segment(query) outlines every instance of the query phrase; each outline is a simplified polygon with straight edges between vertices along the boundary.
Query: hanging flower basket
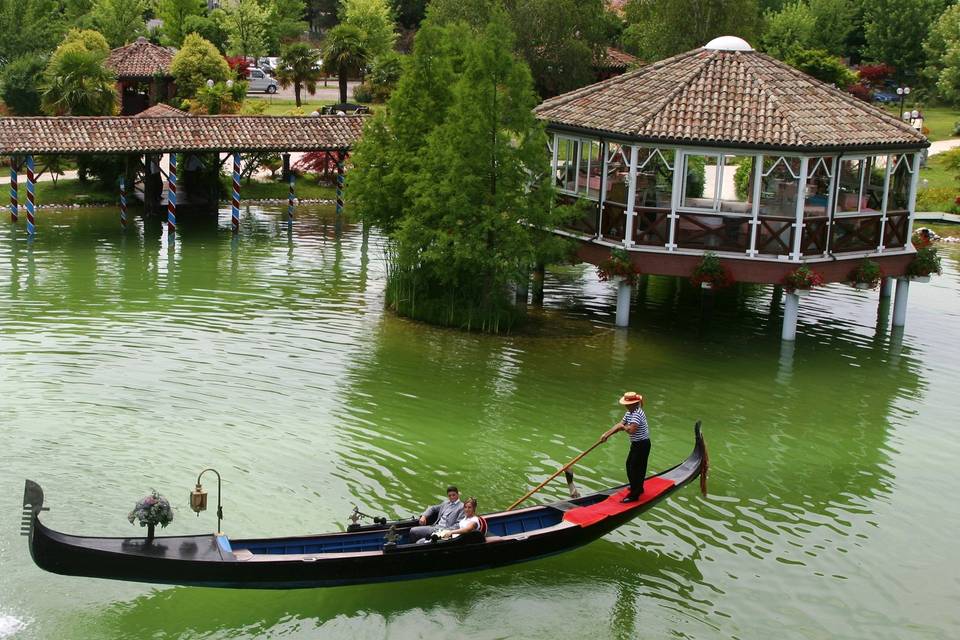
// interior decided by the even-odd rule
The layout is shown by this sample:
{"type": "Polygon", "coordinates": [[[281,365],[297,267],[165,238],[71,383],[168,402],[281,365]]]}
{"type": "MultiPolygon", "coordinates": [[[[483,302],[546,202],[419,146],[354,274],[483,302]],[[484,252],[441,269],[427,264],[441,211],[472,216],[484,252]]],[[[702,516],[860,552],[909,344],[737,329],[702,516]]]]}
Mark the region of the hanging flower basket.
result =
{"type": "Polygon", "coordinates": [[[864,259],[856,268],[852,270],[848,276],[849,282],[857,289],[865,290],[877,288],[885,275],[877,263],[869,259],[864,259]]]}
{"type": "Polygon", "coordinates": [[[609,258],[600,263],[597,267],[597,271],[598,279],[603,282],[612,281],[620,279],[632,285],[634,284],[641,273],[640,269],[634,265],[628,253],[625,249],[618,249],[612,249],[609,258]]]}
{"type": "Polygon", "coordinates": [[[159,524],[163,529],[173,521],[173,512],[169,501],[154,490],[152,490],[150,495],[146,496],[137,502],[134,508],[128,515],[128,521],[132,524],[136,521],[143,527],[147,527],[147,542],[152,541],[154,537],[155,526],[159,524]]]}
{"type": "Polygon", "coordinates": [[[942,268],[941,261],[936,249],[928,244],[917,249],[916,253],[912,261],[907,266],[905,273],[911,281],[922,282],[929,282],[930,276],[934,274],[939,275],[942,273],[942,268]]]}
{"type": "Polygon", "coordinates": [[[806,296],[815,287],[819,287],[824,285],[824,281],[821,275],[806,265],[802,265],[789,273],[783,278],[782,283],[787,292],[801,297],[806,296]]]}
{"type": "Polygon", "coordinates": [[[718,256],[712,252],[706,252],[703,257],[700,263],[694,270],[691,276],[691,283],[695,286],[699,286],[703,289],[723,288],[732,285],[734,280],[729,271],[722,265],[718,256]]]}

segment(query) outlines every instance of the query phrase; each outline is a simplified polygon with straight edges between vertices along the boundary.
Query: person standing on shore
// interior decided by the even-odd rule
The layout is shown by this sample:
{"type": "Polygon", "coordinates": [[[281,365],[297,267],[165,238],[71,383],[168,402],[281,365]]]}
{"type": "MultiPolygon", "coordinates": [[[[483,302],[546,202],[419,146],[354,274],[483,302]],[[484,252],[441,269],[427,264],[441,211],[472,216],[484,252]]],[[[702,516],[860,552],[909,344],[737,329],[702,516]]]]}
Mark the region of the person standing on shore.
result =
{"type": "Polygon", "coordinates": [[[643,487],[651,445],[647,420],[643,408],[643,396],[635,392],[625,392],[618,402],[625,406],[627,410],[622,420],[605,432],[601,438],[604,443],[611,436],[620,431],[626,432],[630,440],[630,448],[626,461],[626,469],[630,487],[629,494],[620,501],[626,503],[636,502],[643,493],[643,487]]]}

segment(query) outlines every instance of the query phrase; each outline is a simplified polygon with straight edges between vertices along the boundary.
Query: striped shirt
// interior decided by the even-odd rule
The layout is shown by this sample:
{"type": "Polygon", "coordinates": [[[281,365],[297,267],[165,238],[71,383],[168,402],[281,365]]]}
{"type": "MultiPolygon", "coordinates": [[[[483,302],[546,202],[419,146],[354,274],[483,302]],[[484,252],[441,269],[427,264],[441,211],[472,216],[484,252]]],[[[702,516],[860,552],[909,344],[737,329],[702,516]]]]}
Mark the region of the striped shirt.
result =
{"type": "Polygon", "coordinates": [[[626,425],[633,425],[637,427],[634,433],[628,433],[631,442],[639,442],[645,440],[649,440],[649,431],[646,417],[642,407],[637,407],[636,411],[627,411],[621,421],[626,425]]]}

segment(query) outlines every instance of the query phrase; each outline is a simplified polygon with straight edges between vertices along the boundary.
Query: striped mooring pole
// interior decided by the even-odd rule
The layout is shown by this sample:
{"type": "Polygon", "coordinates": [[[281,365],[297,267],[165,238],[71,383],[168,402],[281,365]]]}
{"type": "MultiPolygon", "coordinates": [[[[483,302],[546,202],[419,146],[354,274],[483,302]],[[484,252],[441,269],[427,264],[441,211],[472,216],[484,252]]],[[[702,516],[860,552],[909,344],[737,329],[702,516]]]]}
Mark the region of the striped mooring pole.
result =
{"type": "Polygon", "coordinates": [[[126,183],[125,176],[120,176],[120,222],[123,229],[127,229],[127,206],[126,183]]]}
{"type": "Polygon", "coordinates": [[[234,152],[233,157],[233,180],[232,203],[232,229],[235,234],[239,231],[240,219],[240,170],[241,156],[239,152],[234,152]]]}
{"type": "Polygon", "coordinates": [[[27,200],[26,204],[27,210],[27,231],[29,235],[34,235],[36,230],[35,225],[35,186],[34,163],[34,159],[32,155],[26,155],[27,181],[27,200]]]}
{"type": "Polygon", "coordinates": [[[294,216],[295,186],[295,176],[292,171],[289,176],[288,187],[288,206],[287,210],[288,220],[288,224],[292,224],[294,216]]]}
{"type": "Polygon", "coordinates": [[[18,221],[19,205],[18,196],[17,171],[15,159],[11,158],[10,173],[10,206],[11,222],[15,223],[18,221]]]}
{"type": "Polygon", "coordinates": [[[335,232],[338,237],[342,231],[342,218],[344,206],[343,192],[344,188],[344,166],[345,154],[342,150],[337,152],[337,176],[336,199],[335,228],[335,232]]]}
{"type": "Polygon", "coordinates": [[[168,234],[168,241],[175,241],[176,223],[177,189],[177,158],[175,153],[170,153],[169,158],[168,181],[168,204],[167,208],[168,212],[167,224],[168,234]]]}

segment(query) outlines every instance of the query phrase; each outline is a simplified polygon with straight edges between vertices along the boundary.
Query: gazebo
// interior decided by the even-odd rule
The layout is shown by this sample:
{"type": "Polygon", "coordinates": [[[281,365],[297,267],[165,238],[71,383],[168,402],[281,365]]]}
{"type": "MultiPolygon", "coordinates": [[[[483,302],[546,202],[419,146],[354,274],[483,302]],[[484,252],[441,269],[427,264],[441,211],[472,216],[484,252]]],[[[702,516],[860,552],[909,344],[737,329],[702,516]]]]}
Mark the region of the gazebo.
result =
{"type": "MultiPolygon", "coordinates": [[[[930,143],[907,123],[760,52],[738,37],[724,36],[693,50],[545,101],[534,112],[547,123],[555,184],[563,199],[591,202],[590,213],[557,232],[577,239],[580,258],[595,264],[609,257],[612,248],[625,248],[642,273],[688,277],[707,251],[716,253],[737,281],[776,284],[802,263],[818,271],[827,282],[846,281],[851,270],[866,257],[880,264],[886,276],[898,278],[893,324],[904,323],[909,281],[903,274],[915,251],[910,243],[921,151],[930,143]]],[[[786,294],[783,339],[795,338],[798,296],[786,294]]],[[[617,324],[628,324],[630,287],[620,283],[617,324]]],[[[888,296],[892,281],[884,281],[884,294],[888,296]]]]}
{"type": "Polygon", "coordinates": [[[132,43],[112,50],[104,64],[117,74],[117,88],[121,98],[121,115],[134,115],[156,104],[171,98],[175,93],[174,79],[170,72],[170,68],[174,54],[171,50],[151,43],[145,37],[139,37],[132,43]]]}

